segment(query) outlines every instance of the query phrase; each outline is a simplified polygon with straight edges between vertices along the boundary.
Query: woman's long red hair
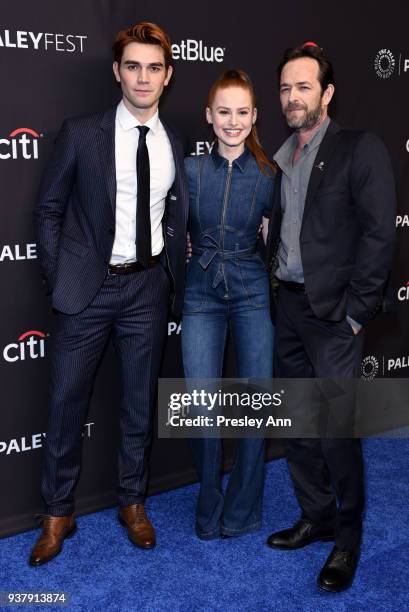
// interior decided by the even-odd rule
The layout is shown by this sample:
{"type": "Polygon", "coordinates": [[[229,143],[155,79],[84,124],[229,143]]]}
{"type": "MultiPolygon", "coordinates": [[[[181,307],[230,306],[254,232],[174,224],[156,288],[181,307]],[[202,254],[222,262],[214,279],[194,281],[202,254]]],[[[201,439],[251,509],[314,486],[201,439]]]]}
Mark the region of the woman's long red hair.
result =
{"type": "MultiPolygon", "coordinates": [[[[218,80],[213,84],[209,92],[207,106],[212,108],[217,91],[221,89],[226,89],[230,87],[240,87],[249,92],[253,108],[256,108],[256,99],[254,87],[248,75],[242,69],[229,69],[222,73],[218,80]]],[[[276,170],[275,164],[269,160],[261,145],[255,124],[253,124],[250,134],[246,138],[245,144],[254,156],[261,171],[265,171],[266,167],[274,171],[276,170]]]]}

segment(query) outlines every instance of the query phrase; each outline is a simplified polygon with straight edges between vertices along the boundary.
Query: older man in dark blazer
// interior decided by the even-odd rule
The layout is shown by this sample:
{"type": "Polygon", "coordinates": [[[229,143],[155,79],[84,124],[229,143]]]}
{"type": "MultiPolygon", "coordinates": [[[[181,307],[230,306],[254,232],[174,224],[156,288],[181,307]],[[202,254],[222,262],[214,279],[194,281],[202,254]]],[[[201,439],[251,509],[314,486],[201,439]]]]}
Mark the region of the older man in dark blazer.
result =
{"type": "Polygon", "coordinates": [[[119,520],[127,529],[129,539],[140,548],[153,548],[156,535],[144,509],[154,402],[163,344],[166,335],[169,299],[175,316],[180,316],[183,294],[186,227],[188,205],[183,168],[184,150],[178,138],[158,116],[159,99],[172,74],[171,44],[167,35],[155,24],[144,22],[119,32],[113,46],[115,76],[122,89],[122,99],[118,106],[100,114],[65,121],[58,136],[54,152],[43,179],[35,212],[35,223],[40,260],[58,318],[51,364],[51,401],[42,489],[45,506],[42,532],[31,554],[30,564],[36,566],[47,562],[60,552],[64,539],[75,533],[74,492],[80,469],[81,436],[97,366],[111,331],[121,365],[123,387],[120,414],[119,485],[119,520]]]}
{"type": "MultiPolygon", "coordinates": [[[[287,52],[279,67],[280,99],[288,125],[295,130],[274,157],[279,169],[276,180],[275,199],[269,225],[268,258],[278,289],[274,306],[276,322],[275,351],[275,375],[284,378],[354,378],[360,375],[364,328],[380,306],[392,259],[395,233],[395,188],[390,159],[383,144],[374,134],[343,129],[328,117],[327,109],[334,92],[333,67],[316,44],[307,43],[287,52]]],[[[301,512],[301,519],[294,527],[272,534],[267,541],[270,547],[290,550],[299,548],[318,540],[335,540],[335,545],[318,578],[318,585],[325,590],[335,592],[348,588],[352,582],[358,560],[364,503],[362,450],[359,439],[338,438],[312,439],[285,439],[285,448],[288,464],[301,512]]]]}

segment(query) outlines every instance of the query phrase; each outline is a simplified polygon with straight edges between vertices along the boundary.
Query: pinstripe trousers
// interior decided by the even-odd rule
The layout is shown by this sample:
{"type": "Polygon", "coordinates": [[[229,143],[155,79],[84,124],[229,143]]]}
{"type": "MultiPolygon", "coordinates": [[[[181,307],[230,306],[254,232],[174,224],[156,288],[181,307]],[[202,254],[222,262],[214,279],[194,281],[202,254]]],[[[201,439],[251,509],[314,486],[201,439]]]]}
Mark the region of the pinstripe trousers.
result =
{"type": "Polygon", "coordinates": [[[120,410],[120,444],[118,462],[118,499],[121,506],[143,502],[146,494],[150,445],[152,436],[152,422],[158,376],[167,325],[169,281],[163,266],[159,265],[134,274],[107,276],[96,296],[86,309],[75,315],[57,314],[57,328],[52,344],[49,421],[46,439],[42,491],[46,513],[56,516],[65,516],[74,512],[74,492],[80,470],[82,436],[96,371],[111,331],[121,367],[122,395],[120,410]]]}

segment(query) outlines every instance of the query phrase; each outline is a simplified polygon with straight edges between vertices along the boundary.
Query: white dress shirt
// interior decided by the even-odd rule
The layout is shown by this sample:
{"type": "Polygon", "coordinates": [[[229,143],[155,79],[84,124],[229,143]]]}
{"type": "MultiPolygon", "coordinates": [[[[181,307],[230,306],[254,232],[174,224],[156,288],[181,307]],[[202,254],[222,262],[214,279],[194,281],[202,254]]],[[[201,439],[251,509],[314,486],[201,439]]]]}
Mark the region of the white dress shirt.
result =
{"type": "MultiPolygon", "coordinates": [[[[136,158],[140,131],[135,126],[142,125],[127,109],[122,100],[117,107],[115,126],[115,159],[117,189],[116,194],[116,213],[115,236],[110,263],[114,265],[136,260],[136,223],[137,189],[136,158]]],[[[164,212],[166,196],[174,181],[175,175],[175,167],[171,145],[165,130],[157,113],[144,124],[150,128],[146,137],[150,167],[150,204],[152,255],[158,255],[162,250],[164,245],[162,229],[162,220],[164,212]]]]}

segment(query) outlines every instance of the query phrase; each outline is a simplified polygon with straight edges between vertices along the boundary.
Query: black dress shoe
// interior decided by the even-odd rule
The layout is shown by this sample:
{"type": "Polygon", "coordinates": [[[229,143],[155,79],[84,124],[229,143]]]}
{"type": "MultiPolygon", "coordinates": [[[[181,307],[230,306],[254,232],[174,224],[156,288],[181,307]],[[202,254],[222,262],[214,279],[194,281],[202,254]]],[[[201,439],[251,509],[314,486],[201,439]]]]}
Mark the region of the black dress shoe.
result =
{"type": "Polygon", "coordinates": [[[300,520],[294,527],[271,534],[267,540],[267,544],[269,547],[287,550],[291,550],[298,549],[317,541],[329,541],[334,540],[334,528],[326,526],[324,527],[318,524],[314,524],[305,520],[300,520]]]}
{"type": "Polygon", "coordinates": [[[319,575],[317,582],[319,587],[325,591],[334,592],[339,592],[348,589],[351,585],[353,581],[359,557],[359,549],[347,551],[343,551],[334,546],[319,575]]]}

